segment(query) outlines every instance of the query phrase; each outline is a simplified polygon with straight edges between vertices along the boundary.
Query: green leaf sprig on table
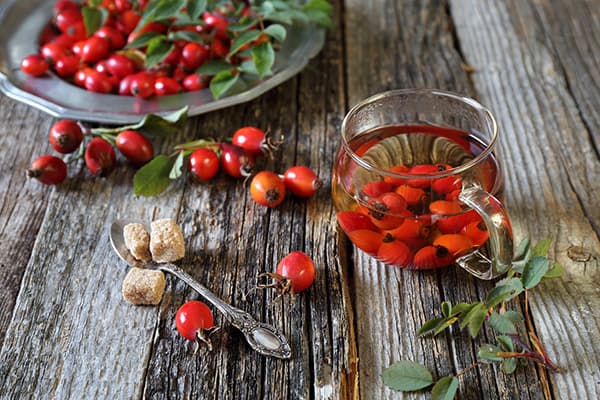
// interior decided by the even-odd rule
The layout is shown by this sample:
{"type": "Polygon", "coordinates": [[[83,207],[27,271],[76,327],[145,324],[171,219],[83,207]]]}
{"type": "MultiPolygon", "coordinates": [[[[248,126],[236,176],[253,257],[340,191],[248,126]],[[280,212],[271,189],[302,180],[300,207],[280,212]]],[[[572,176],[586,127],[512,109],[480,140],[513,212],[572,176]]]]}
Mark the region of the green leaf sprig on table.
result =
{"type": "MultiPolygon", "coordinates": [[[[270,75],[277,56],[277,51],[284,43],[289,27],[295,23],[309,23],[330,28],[333,8],[327,0],[311,0],[304,2],[296,0],[258,0],[251,2],[236,0],[151,0],[143,10],[141,18],[134,31],[135,37],[125,48],[130,50],[137,49],[147,69],[155,67],[165,60],[176,46],[177,41],[194,42],[211,47],[211,60],[197,68],[196,73],[210,77],[210,89],[215,99],[241,90],[270,75]],[[206,24],[203,19],[207,12],[227,21],[223,30],[215,29],[208,34],[185,29],[191,26],[202,26],[206,24]],[[152,22],[159,22],[170,27],[165,33],[141,30],[152,22]],[[218,54],[214,47],[214,40],[226,40],[225,54],[218,54]]],[[[86,7],[84,20],[88,32],[94,32],[100,25],[103,20],[102,7],[94,2],[86,7]]]]}
{"type": "Polygon", "coordinates": [[[432,375],[425,366],[412,361],[402,360],[392,365],[383,372],[383,383],[392,389],[400,391],[411,391],[420,390],[432,386],[432,400],[453,399],[458,388],[459,378],[471,369],[483,364],[499,363],[502,371],[507,374],[513,373],[517,368],[519,359],[533,361],[556,373],[560,369],[551,361],[539,339],[533,330],[528,310],[527,292],[534,288],[542,281],[561,276],[564,268],[558,263],[552,263],[546,256],[551,244],[551,239],[542,240],[532,247],[529,239],[524,239],[518,247],[513,262],[505,278],[497,282],[494,288],[486,295],[485,300],[471,303],[464,302],[454,305],[445,301],[441,305],[441,316],[425,322],[418,332],[419,336],[431,335],[436,336],[452,326],[457,325],[462,329],[467,329],[472,337],[477,337],[485,322],[496,334],[496,344],[481,344],[477,354],[479,361],[454,375],[444,377],[434,382],[432,375]],[[510,302],[518,300],[523,295],[525,307],[523,314],[507,308],[510,302]],[[529,340],[521,338],[518,327],[525,322],[529,340]]]}

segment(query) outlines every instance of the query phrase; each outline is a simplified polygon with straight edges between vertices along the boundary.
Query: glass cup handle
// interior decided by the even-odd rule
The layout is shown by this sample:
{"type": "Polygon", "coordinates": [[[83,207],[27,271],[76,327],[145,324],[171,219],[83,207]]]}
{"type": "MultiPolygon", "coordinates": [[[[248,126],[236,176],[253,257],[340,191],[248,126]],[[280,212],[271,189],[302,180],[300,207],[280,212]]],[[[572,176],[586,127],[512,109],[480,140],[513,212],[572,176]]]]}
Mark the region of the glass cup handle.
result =
{"type": "Polygon", "coordinates": [[[457,264],[478,278],[488,280],[493,279],[505,273],[510,267],[513,257],[513,242],[512,229],[509,218],[503,206],[499,200],[476,184],[464,185],[459,196],[459,200],[480,214],[488,230],[491,259],[477,249],[457,259],[457,264]]]}

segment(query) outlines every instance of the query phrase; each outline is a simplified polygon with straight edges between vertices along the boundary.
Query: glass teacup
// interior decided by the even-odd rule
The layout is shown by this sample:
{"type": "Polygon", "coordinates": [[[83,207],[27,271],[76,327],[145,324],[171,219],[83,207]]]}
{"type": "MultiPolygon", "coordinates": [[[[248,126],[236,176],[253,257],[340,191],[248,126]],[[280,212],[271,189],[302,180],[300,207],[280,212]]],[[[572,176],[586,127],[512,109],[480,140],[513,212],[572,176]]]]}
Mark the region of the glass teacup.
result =
{"type": "Polygon", "coordinates": [[[495,146],[498,134],[495,119],[489,111],[474,100],[443,90],[391,90],[366,99],[351,109],[343,121],[341,143],[333,169],[332,188],[333,200],[339,225],[357,247],[384,263],[410,269],[432,269],[457,264],[481,279],[492,279],[506,272],[510,265],[513,253],[512,231],[509,219],[501,202],[504,188],[504,175],[495,146]]]}

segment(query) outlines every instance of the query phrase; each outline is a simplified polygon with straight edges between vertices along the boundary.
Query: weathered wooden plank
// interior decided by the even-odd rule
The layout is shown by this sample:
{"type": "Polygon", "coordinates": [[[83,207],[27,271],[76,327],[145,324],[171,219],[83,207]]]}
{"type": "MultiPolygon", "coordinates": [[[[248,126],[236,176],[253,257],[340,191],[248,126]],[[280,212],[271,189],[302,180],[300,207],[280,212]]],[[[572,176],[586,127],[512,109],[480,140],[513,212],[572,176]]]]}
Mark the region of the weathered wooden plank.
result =
{"type": "Polygon", "coordinates": [[[507,167],[507,201],[518,237],[528,232],[535,238],[556,237],[552,250],[553,256],[565,266],[566,274],[561,280],[549,282],[530,297],[535,325],[550,354],[562,369],[562,373],[550,375],[553,394],[558,398],[596,398],[600,395],[596,372],[600,364],[598,298],[598,268],[568,259],[566,251],[571,245],[581,245],[597,253],[599,246],[596,229],[599,223],[597,201],[599,187],[600,166],[598,154],[594,148],[597,132],[592,129],[600,123],[596,110],[600,102],[597,76],[600,71],[596,63],[590,61],[598,54],[598,7],[592,7],[593,2],[578,1],[570,2],[549,1],[537,2],[451,1],[452,10],[460,43],[467,60],[476,70],[472,77],[483,101],[495,111],[504,138],[501,144],[507,167]]]}
{"type": "Polygon", "coordinates": [[[40,112],[2,96],[0,102],[0,146],[3,150],[0,160],[0,168],[3,172],[0,176],[0,348],[4,340],[4,336],[10,320],[22,277],[46,209],[46,205],[52,198],[52,191],[34,182],[27,182],[25,171],[37,156],[49,151],[46,133],[52,121],[40,112]]]}
{"type": "MultiPolygon", "coordinates": [[[[478,345],[493,339],[488,332],[472,341],[467,334],[453,330],[451,334],[433,339],[416,339],[416,331],[426,320],[439,315],[439,304],[445,300],[453,302],[473,301],[482,297],[491,286],[490,282],[478,282],[459,269],[420,273],[387,268],[367,257],[360,250],[356,256],[354,273],[359,357],[361,361],[360,390],[363,398],[397,398],[399,394],[384,387],[381,377],[382,370],[398,359],[411,359],[423,362],[439,377],[458,372],[475,362],[478,345]]],[[[477,93],[463,67],[460,50],[452,34],[452,22],[444,1],[386,2],[373,2],[347,1],[346,6],[346,25],[348,96],[350,105],[373,93],[389,89],[411,87],[435,87],[473,96],[477,93]],[[370,34],[366,35],[357,26],[368,27],[370,34]]],[[[461,381],[459,391],[460,398],[539,398],[543,396],[539,377],[535,369],[520,369],[514,377],[496,379],[497,371],[489,366],[470,371],[461,381]]]]}
{"type": "MultiPolygon", "coordinates": [[[[177,189],[159,199],[136,199],[131,196],[131,181],[134,169],[123,164],[107,179],[93,179],[80,163],[68,173],[75,179],[55,188],[46,188],[48,200],[44,205],[45,215],[24,274],[21,287],[0,356],[0,379],[3,383],[0,392],[1,398],[18,398],[25,392],[34,397],[77,398],[85,397],[102,398],[134,398],[141,392],[145,364],[150,354],[157,313],[157,308],[138,308],[128,305],[121,299],[120,286],[126,270],[112,253],[108,239],[108,223],[116,217],[131,216],[149,220],[154,216],[176,216],[180,195],[177,189]]],[[[38,142],[44,140],[51,119],[45,116],[37,130],[38,142]]],[[[35,145],[33,151],[40,151],[35,145]]]]}
{"type": "MultiPolygon", "coordinates": [[[[343,390],[341,377],[349,368],[353,336],[349,313],[350,305],[345,278],[336,259],[335,227],[327,188],[308,200],[289,198],[278,208],[269,210],[255,204],[247,194],[247,184],[225,178],[208,184],[186,186],[181,217],[187,230],[194,230],[193,248],[197,255],[191,263],[184,262],[184,266],[201,281],[214,288],[225,299],[241,305],[254,315],[273,323],[287,334],[293,347],[292,361],[264,359],[252,352],[232,329],[227,327],[215,336],[216,356],[200,353],[197,361],[189,355],[189,347],[172,345],[182,341],[168,328],[177,305],[194,294],[185,288],[178,288],[160,323],[161,336],[151,360],[144,394],[153,398],[179,397],[204,398],[250,398],[338,398],[343,390]],[[275,294],[270,292],[258,292],[249,296],[247,304],[242,302],[242,294],[252,289],[258,272],[273,271],[279,260],[292,250],[303,250],[313,258],[318,270],[315,286],[292,301],[288,299],[274,302],[275,294]]],[[[283,131],[285,140],[274,162],[268,163],[267,168],[280,172],[295,164],[309,165],[314,168],[328,185],[343,99],[340,68],[341,49],[337,46],[336,33],[332,32],[323,53],[300,76],[245,106],[199,118],[198,126],[209,135],[222,138],[228,137],[237,126],[251,124],[283,131]]]]}

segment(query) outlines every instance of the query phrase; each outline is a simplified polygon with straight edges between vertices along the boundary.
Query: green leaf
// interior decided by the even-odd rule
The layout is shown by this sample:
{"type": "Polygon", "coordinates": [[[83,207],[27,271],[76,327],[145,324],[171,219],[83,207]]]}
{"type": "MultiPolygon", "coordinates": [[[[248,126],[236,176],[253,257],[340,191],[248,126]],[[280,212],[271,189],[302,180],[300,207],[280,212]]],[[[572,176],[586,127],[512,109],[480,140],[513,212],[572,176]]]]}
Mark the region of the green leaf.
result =
{"type": "Polygon", "coordinates": [[[280,42],[282,42],[286,39],[287,31],[285,27],[279,24],[272,24],[265,28],[264,32],[276,40],[280,42]]]}
{"type": "Polygon", "coordinates": [[[183,165],[185,154],[184,156],[184,151],[180,151],[176,158],[172,167],[169,173],[169,179],[174,180],[178,179],[182,174],[182,170],[181,170],[183,165]]]}
{"type": "Polygon", "coordinates": [[[273,11],[275,12],[265,13],[264,18],[265,20],[270,21],[276,22],[288,25],[292,25],[292,19],[291,15],[287,12],[283,12],[273,11]]]}
{"type": "Polygon", "coordinates": [[[215,99],[219,98],[235,85],[239,78],[239,74],[234,75],[231,71],[222,71],[213,78],[210,83],[210,89],[215,99]]]}
{"type": "Polygon", "coordinates": [[[243,61],[238,67],[238,70],[245,73],[257,76],[259,75],[255,65],[254,60],[245,60],[247,61],[243,61]]]}
{"type": "Polygon", "coordinates": [[[87,35],[90,36],[94,33],[103,25],[108,15],[107,9],[101,8],[102,9],[97,8],[85,6],[81,8],[81,11],[87,35]]]}
{"type": "Polygon", "coordinates": [[[422,389],[429,386],[433,383],[433,377],[427,368],[421,364],[407,360],[402,360],[395,363],[383,371],[383,380],[384,384],[394,390],[403,391],[413,391],[422,389]]]}
{"type": "Polygon", "coordinates": [[[445,319],[443,323],[439,325],[433,333],[434,336],[436,336],[452,325],[456,322],[458,321],[458,317],[449,317],[445,319]]]}
{"type": "Polygon", "coordinates": [[[252,28],[257,25],[259,21],[257,19],[244,17],[239,22],[231,24],[228,25],[227,29],[231,32],[241,32],[246,31],[251,28],[252,28]]]}
{"type": "Polygon", "coordinates": [[[273,66],[275,59],[275,53],[271,43],[267,42],[254,47],[252,50],[252,55],[253,61],[259,76],[261,79],[265,76],[272,74],[271,67],[273,66]]]}
{"type": "Polygon", "coordinates": [[[442,323],[447,319],[442,317],[438,317],[427,321],[421,326],[418,332],[419,337],[420,336],[425,335],[432,332],[442,323]]]}
{"type": "Polygon", "coordinates": [[[161,4],[162,0],[151,0],[147,5],[144,10],[144,12],[134,31],[135,33],[141,29],[145,26],[150,22],[155,19],[155,13],[160,4],[161,4]]]}
{"type": "Polygon", "coordinates": [[[494,311],[489,317],[488,321],[491,327],[500,333],[505,334],[512,334],[517,332],[516,328],[514,324],[511,320],[500,314],[494,311]]]}
{"type": "Polygon", "coordinates": [[[503,358],[498,356],[498,353],[502,352],[502,350],[496,346],[489,344],[484,344],[479,347],[478,353],[478,358],[487,363],[495,362],[504,360],[503,358]]]}
{"type": "Polygon", "coordinates": [[[149,42],[158,37],[165,38],[167,38],[165,36],[160,34],[156,32],[151,31],[149,32],[145,32],[140,35],[134,40],[126,45],[125,48],[141,48],[147,46],[149,42]]]}
{"type": "Polygon", "coordinates": [[[503,316],[515,324],[517,324],[523,321],[523,317],[521,313],[511,310],[509,310],[504,312],[503,316]]]}
{"type": "Polygon", "coordinates": [[[462,302],[452,307],[452,311],[451,315],[466,314],[467,313],[475,306],[480,303],[468,303],[462,302]]]}
{"type": "Polygon", "coordinates": [[[514,258],[518,260],[519,259],[523,259],[526,255],[527,253],[530,249],[530,239],[526,236],[520,243],[517,248],[514,258]]]}
{"type": "Polygon", "coordinates": [[[183,40],[189,42],[204,43],[204,38],[198,33],[186,30],[181,30],[177,31],[173,31],[168,34],[168,39],[172,41],[179,40],[183,40]]]}
{"type": "Polygon", "coordinates": [[[442,313],[445,317],[449,317],[451,315],[452,311],[452,306],[451,302],[447,301],[443,301],[441,305],[442,313]]]}
{"type": "Polygon", "coordinates": [[[230,57],[236,53],[245,45],[254,41],[258,39],[261,34],[261,30],[251,30],[253,31],[244,32],[235,38],[232,43],[229,53],[226,57],[230,57]]]}
{"type": "Polygon", "coordinates": [[[543,278],[545,279],[556,278],[562,276],[564,272],[564,268],[561,264],[556,262],[548,271],[544,276],[543,278]]]}
{"type": "Polygon", "coordinates": [[[509,278],[498,281],[495,288],[489,292],[486,298],[486,304],[488,308],[492,308],[499,304],[503,302],[508,301],[517,296],[523,291],[523,285],[522,280],[516,277],[512,277],[514,278],[509,278]]]}
{"type": "Polygon", "coordinates": [[[233,67],[231,64],[224,61],[214,60],[216,61],[210,61],[205,63],[196,70],[196,73],[199,74],[212,76],[216,75],[221,72],[226,71],[230,72],[233,71],[233,67]]]}
{"type": "Polygon", "coordinates": [[[512,340],[509,336],[501,335],[502,336],[497,336],[496,338],[502,347],[503,350],[509,352],[513,352],[514,350],[514,345],[512,340]]]}
{"type": "Polygon", "coordinates": [[[437,381],[433,387],[431,395],[432,400],[450,400],[454,399],[457,391],[459,382],[457,378],[453,376],[447,376],[437,381]]]}
{"type": "Polygon", "coordinates": [[[545,257],[549,251],[552,240],[551,238],[547,238],[537,243],[532,250],[532,257],[541,256],[541,257],[545,257]]]}
{"type": "Polygon", "coordinates": [[[305,12],[309,20],[316,23],[321,26],[329,28],[331,28],[333,25],[332,21],[329,15],[329,14],[319,10],[306,10],[305,12]]]}
{"type": "Polygon", "coordinates": [[[534,287],[539,284],[541,280],[548,271],[550,263],[548,259],[542,256],[534,256],[527,264],[524,269],[523,274],[521,278],[523,285],[526,289],[530,289],[534,287]]]}
{"type": "Polygon", "coordinates": [[[481,309],[477,309],[474,313],[470,315],[468,326],[469,332],[472,338],[476,337],[479,332],[480,331],[486,316],[487,310],[482,307],[481,309]]]}
{"type": "Polygon", "coordinates": [[[515,371],[518,364],[518,360],[515,358],[506,358],[508,359],[504,359],[501,363],[501,367],[502,371],[506,374],[511,374],[515,371]]]}
{"type": "Polygon", "coordinates": [[[166,40],[164,36],[160,36],[152,39],[148,44],[146,51],[146,67],[151,68],[159,63],[165,59],[173,49],[174,45],[166,40]]]}
{"type": "Polygon", "coordinates": [[[147,114],[142,121],[128,128],[132,130],[138,130],[152,137],[164,137],[172,135],[179,131],[183,126],[187,120],[187,116],[188,106],[162,117],[154,114],[147,114]]]}
{"type": "Polygon", "coordinates": [[[93,7],[96,8],[102,4],[103,0],[87,0],[89,1],[87,3],[89,7],[93,7]]]}
{"type": "Polygon", "coordinates": [[[188,1],[187,2],[187,7],[186,5],[187,12],[191,20],[198,20],[199,18],[206,9],[207,5],[207,0],[190,0],[188,1]]]}
{"type": "Polygon", "coordinates": [[[154,20],[162,20],[171,18],[176,16],[179,10],[186,5],[186,0],[161,0],[154,13],[154,20]]]}
{"type": "Polygon", "coordinates": [[[328,1],[324,0],[309,0],[308,2],[303,5],[303,9],[306,10],[318,10],[329,14],[333,12],[333,7],[328,1]]]}
{"type": "Polygon", "coordinates": [[[149,196],[154,196],[160,194],[167,188],[170,183],[170,179],[169,176],[174,163],[174,160],[164,155],[158,155],[148,163],[138,170],[134,177],[134,192],[136,195],[149,196]]]}
{"type": "Polygon", "coordinates": [[[269,2],[273,5],[273,7],[276,9],[281,11],[282,10],[288,10],[290,9],[290,5],[284,1],[278,0],[273,0],[269,2]]]}

